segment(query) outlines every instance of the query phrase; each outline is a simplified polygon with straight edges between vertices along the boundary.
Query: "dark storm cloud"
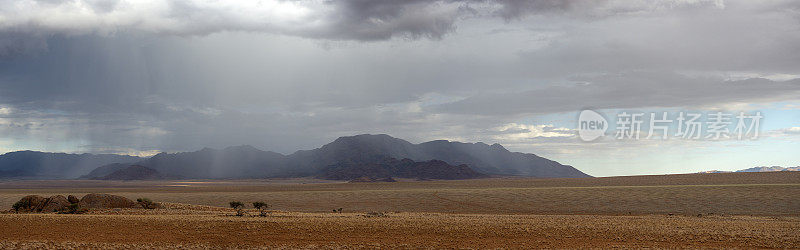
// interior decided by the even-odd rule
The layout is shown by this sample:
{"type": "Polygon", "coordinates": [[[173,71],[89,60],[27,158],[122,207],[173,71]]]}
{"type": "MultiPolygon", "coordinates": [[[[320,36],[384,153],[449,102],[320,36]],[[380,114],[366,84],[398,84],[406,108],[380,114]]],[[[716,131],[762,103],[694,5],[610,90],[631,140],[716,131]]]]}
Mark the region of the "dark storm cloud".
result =
{"type": "Polygon", "coordinates": [[[0,59],[19,56],[25,56],[33,51],[45,51],[47,47],[46,39],[42,35],[30,34],[22,32],[6,31],[0,31],[0,59]]]}
{"type": "Polygon", "coordinates": [[[505,0],[501,1],[497,1],[502,7],[493,12],[507,20],[518,19],[532,14],[552,12],[563,13],[578,9],[591,8],[599,6],[605,3],[605,0],[597,0],[593,1],[589,0],[585,1],[581,0],[570,0],[566,1],[552,0],[540,0],[536,1],[518,0],[505,0]]]}
{"type": "MultiPolygon", "coordinates": [[[[141,32],[165,35],[200,36],[229,31],[240,31],[282,34],[318,39],[368,41],[385,40],[400,37],[413,39],[422,38],[440,39],[455,30],[459,19],[481,17],[498,17],[508,20],[516,20],[530,15],[572,13],[576,16],[605,16],[620,12],[619,4],[607,4],[608,1],[566,0],[412,0],[405,1],[383,0],[302,1],[183,1],[167,0],[147,1],[99,0],[50,1],[32,0],[1,0],[0,5],[0,56],[27,50],[41,49],[41,43],[53,35],[65,35],[88,34],[111,35],[122,32],[141,32]]],[[[643,6],[626,6],[631,11],[642,10],[643,6]]]]}
{"type": "Polygon", "coordinates": [[[418,0],[399,1],[388,0],[351,0],[347,1],[328,1],[327,4],[333,6],[334,11],[326,17],[328,25],[324,29],[305,32],[300,32],[301,35],[319,38],[368,41],[375,40],[385,40],[398,36],[416,39],[422,37],[440,39],[445,35],[455,31],[457,19],[482,16],[498,16],[508,20],[521,18],[530,15],[546,13],[565,13],[578,9],[588,9],[602,5],[603,1],[565,0],[418,0]]]}
{"type": "Polygon", "coordinates": [[[42,1],[32,0],[0,0],[0,32],[6,32],[0,44],[4,46],[7,53],[22,49],[15,36],[41,40],[55,34],[68,35],[94,33],[105,35],[121,32],[142,32],[171,35],[205,35],[227,31],[248,31],[294,35],[304,37],[338,40],[356,40],[365,41],[384,40],[396,37],[418,38],[425,37],[438,39],[454,30],[457,18],[471,13],[468,1],[395,1],[387,0],[367,1],[361,0],[339,1],[221,1],[178,1],[170,0],[137,2],[109,0],[42,1]]]}
{"type": "Polygon", "coordinates": [[[125,39],[93,39],[79,38],[75,39],[55,38],[48,41],[48,52],[32,56],[14,58],[0,61],[0,78],[3,88],[0,94],[4,101],[21,107],[28,106],[32,109],[56,109],[94,113],[105,110],[119,110],[123,107],[132,108],[143,104],[147,96],[155,91],[154,86],[147,84],[152,73],[148,66],[148,55],[137,49],[136,41],[125,39]],[[112,50],[116,53],[106,53],[112,50]],[[44,105],[38,107],[33,105],[44,105]]]}
{"type": "Polygon", "coordinates": [[[776,78],[791,79],[800,74],[800,37],[796,4],[790,1],[769,3],[706,1],[497,1],[483,0],[461,1],[221,1],[0,1],[0,133],[14,145],[47,145],[66,141],[92,152],[125,152],[129,149],[177,151],[245,144],[285,152],[317,146],[338,136],[366,133],[387,133],[416,142],[444,138],[472,141],[548,133],[557,128],[515,124],[530,114],[572,111],[583,108],[634,108],[648,106],[722,105],[729,102],[767,102],[797,99],[798,80],[782,82],[776,78]],[[15,9],[20,2],[32,8],[15,9]]]}
{"type": "Polygon", "coordinates": [[[304,31],[298,32],[304,36],[333,39],[354,40],[361,40],[365,41],[389,39],[397,35],[413,38],[425,37],[438,39],[454,30],[457,17],[468,12],[468,7],[461,5],[447,6],[449,1],[435,1],[419,0],[403,1],[381,0],[374,1],[364,0],[353,0],[351,1],[327,1],[326,4],[331,6],[333,10],[326,18],[325,28],[317,30],[304,31]]]}

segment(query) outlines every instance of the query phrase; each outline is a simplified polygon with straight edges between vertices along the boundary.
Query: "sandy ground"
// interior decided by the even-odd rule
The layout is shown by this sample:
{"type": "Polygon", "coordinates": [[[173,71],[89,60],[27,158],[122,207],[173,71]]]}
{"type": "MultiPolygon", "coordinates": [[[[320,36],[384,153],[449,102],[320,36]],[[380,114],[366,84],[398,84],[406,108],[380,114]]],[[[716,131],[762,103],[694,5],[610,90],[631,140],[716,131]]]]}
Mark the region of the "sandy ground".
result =
{"type": "Polygon", "coordinates": [[[570,248],[579,247],[606,248],[614,247],[637,248],[800,248],[800,173],[737,173],[733,174],[650,176],[572,179],[499,178],[463,181],[437,181],[385,183],[329,183],[303,179],[281,180],[135,181],[129,182],[87,181],[0,181],[0,209],[9,209],[12,203],[27,194],[51,195],[58,194],[112,193],[132,198],[147,197],[166,204],[167,208],[154,210],[134,209],[98,210],[82,215],[36,214],[0,214],[0,249],[43,248],[68,249],[104,248],[129,249],[156,248],[570,248]],[[224,207],[232,199],[245,202],[266,201],[275,210],[267,217],[236,217],[233,210],[224,207]],[[365,217],[367,211],[381,211],[386,217],[365,217]],[[331,213],[334,208],[343,208],[344,213],[331,213]]]}
{"type": "Polygon", "coordinates": [[[340,207],[346,212],[380,211],[491,214],[562,214],[623,215],[676,214],[685,215],[708,214],[779,216],[800,216],[800,172],[752,173],[618,177],[582,179],[559,179],[501,178],[460,181],[439,181],[380,183],[314,183],[310,180],[298,179],[292,180],[194,181],[143,181],[121,182],[97,181],[14,181],[0,182],[0,209],[6,209],[26,194],[36,194],[44,196],[73,194],[79,197],[88,193],[110,193],[134,199],[145,197],[157,201],[226,207],[229,201],[238,200],[243,202],[266,201],[275,209],[287,211],[327,212],[340,207]]]}
{"type": "Polygon", "coordinates": [[[619,216],[587,215],[490,215],[423,213],[387,213],[381,217],[369,217],[364,213],[311,213],[274,211],[267,217],[250,216],[236,217],[234,210],[173,204],[171,209],[143,210],[116,210],[98,211],[85,215],[35,214],[0,214],[0,247],[5,248],[279,248],[518,248],[631,247],[682,248],[688,247],[741,248],[800,248],[800,217],[725,216],[715,215],[696,216],[660,215],[619,216]]]}

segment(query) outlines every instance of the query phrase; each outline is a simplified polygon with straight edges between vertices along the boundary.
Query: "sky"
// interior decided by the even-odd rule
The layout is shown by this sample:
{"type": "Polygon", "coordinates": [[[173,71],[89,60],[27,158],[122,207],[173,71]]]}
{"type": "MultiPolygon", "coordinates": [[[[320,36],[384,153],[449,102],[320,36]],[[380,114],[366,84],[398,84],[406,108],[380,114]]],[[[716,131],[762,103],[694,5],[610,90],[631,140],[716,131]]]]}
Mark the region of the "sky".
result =
{"type": "MultiPolygon", "coordinates": [[[[416,143],[440,139],[468,142],[500,143],[512,151],[532,153],[571,165],[593,176],[684,173],[712,170],[735,170],[759,166],[800,166],[800,9],[800,1],[648,0],[532,0],[398,1],[388,0],[312,1],[300,0],[222,1],[200,0],[0,0],[0,152],[27,150],[84,153],[119,153],[146,156],[161,152],[195,151],[205,147],[219,148],[245,144],[281,153],[316,148],[341,136],[384,133],[416,143]],[[621,113],[666,113],[672,121],[680,113],[762,114],[758,138],[705,139],[686,139],[672,136],[677,128],[674,121],[666,139],[616,139],[617,117],[621,113]],[[578,114],[586,108],[602,114],[610,125],[602,138],[587,143],[578,137],[578,114]]],[[[650,128],[645,119],[643,132],[650,128]]]]}

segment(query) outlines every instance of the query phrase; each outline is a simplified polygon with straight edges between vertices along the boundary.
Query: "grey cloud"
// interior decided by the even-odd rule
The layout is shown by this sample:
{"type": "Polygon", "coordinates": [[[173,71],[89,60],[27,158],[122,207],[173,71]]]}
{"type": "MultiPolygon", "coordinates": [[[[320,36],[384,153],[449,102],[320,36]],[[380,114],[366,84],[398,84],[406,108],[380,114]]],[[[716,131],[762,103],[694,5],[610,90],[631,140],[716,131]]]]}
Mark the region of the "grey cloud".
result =
{"type": "Polygon", "coordinates": [[[120,0],[86,0],[86,1],[96,13],[107,13],[112,11],[116,9],[120,2],[120,0]]]}
{"type": "Polygon", "coordinates": [[[793,21],[790,16],[779,14],[762,15],[731,6],[730,10],[712,12],[707,15],[692,13],[674,13],[663,15],[598,22],[594,24],[565,29],[563,34],[553,38],[549,44],[541,49],[520,51],[520,62],[529,66],[532,75],[538,76],[614,72],[633,69],[666,70],[787,72],[796,73],[800,63],[800,33],[786,31],[800,28],[800,22],[793,21]],[[745,20],[740,16],[752,16],[745,20]]]}
{"type": "Polygon", "coordinates": [[[521,0],[505,0],[501,1],[497,1],[503,6],[493,13],[507,20],[519,19],[529,15],[540,13],[548,13],[550,12],[563,13],[577,9],[582,9],[593,8],[602,5],[608,1],[602,0],[597,1],[585,0],[587,1],[579,0],[539,0],[535,1],[521,0]]]}
{"type": "Polygon", "coordinates": [[[328,1],[334,10],[326,19],[328,24],[324,29],[299,32],[305,36],[348,40],[385,40],[398,35],[413,38],[426,37],[438,39],[455,29],[454,24],[458,16],[464,13],[464,6],[459,5],[447,7],[442,5],[448,5],[447,1],[431,1],[423,0],[403,1],[381,0],[376,1],[362,0],[355,0],[351,1],[328,1]]]}
{"type": "Polygon", "coordinates": [[[664,72],[644,72],[638,71],[625,73],[585,78],[590,84],[557,85],[534,90],[518,92],[481,94],[458,101],[431,107],[431,111],[436,112],[461,114],[498,115],[538,114],[568,112],[589,108],[597,109],[651,107],[688,107],[736,102],[771,102],[800,97],[800,79],[782,82],[758,78],[734,81],[727,81],[711,78],[693,78],[674,73],[664,72]]]}
{"type": "MultiPolygon", "coordinates": [[[[16,142],[50,140],[77,143],[96,153],[127,149],[177,151],[245,144],[286,153],[319,145],[340,136],[364,133],[386,133],[416,142],[438,139],[514,143],[510,141],[490,141],[501,134],[528,133],[529,129],[490,130],[538,114],[573,111],[583,108],[636,108],[646,106],[711,105],[734,101],[763,102],[798,99],[798,81],[781,82],[756,78],[772,74],[798,75],[800,48],[798,34],[784,31],[798,28],[793,12],[777,11],[773,5],[751,8],[739,1],[720,9],[706,1],[695,7],[670,8],[619,1],[592,2],[514,1],[331,1],[319,6],[301,23],[262,22],[233,16],[215,6],[192,4],[200,2],[165,1],[167,10],[141,22],[99,22],[73,23],[59,27],[24,24],[1,27],[0,43],[18,47],[0,54],[0,107],[13,111],[0,115],[1,131],[16,142]],[[748,80],[728,81],[715,73],[730,71],[752,73],[748,80]],[[343,46],[322,49],[318,40],[389,41],[369,43],[343,42],[343,46]],[[621,13],[618,18],[600,19],[596,18],[621,13]]],[[[91,9],[100,16],[131,10],[130,1],[107,2],[91,9]]],[[[76,1],[49,1],[55,6],[76,1]]],[[[533,142],[545,144],[551,139],[539,138],[533,142]]]]}
{"type": "Polygon", "coordinates": [[[359,40],[363,41],[384,40],[399,36],[412,38],[427,37],[437,39],[454,30],[454,23],[459,17],[469,13],[467,3],[458,1],[430,1],[426,0],[402,1],[365,1],[361,0],[329,1],[319,4],[315,1],[270,1],[248,2],[210,1],[177,1],[169,0],[146,2],[107,0],[46,1],[28,0],[18,1],[6,0],[0,2],[0,17],[5,21],[0,26],[0,31],[49,36],[55,34],[85,34],[89,33],[112,34],[119,32],[147,32],[156,34],[205,35],[227,31],[248,31],[295,35],[304,37],[339,40],[359,40]]]}
{"type": "Polygon", "coordinates": [[[22,56],[27,56],[36,52],[47,50],[47,44],[45,38],[41,35],[10,31],[0,31],[0,58],[8,58],[22,56]]]}
{"type": "MultiPolygon", "coordinates": [[[[454,31],[458,20],[473,17],[500,17],[506,20],[519,19],[530,15],[571,13],[575,16],[596,16],[613,15],[619,11],[619,5],[629,6],[625,0],[623,5],[619,1],[555,0],[535,0],[531,1],[509,0],[420,0],[404,1],[382,0],[359,0],[325,1],[323,5],[313,1],[268,1],[246,2],[218,1],[181,1],[167,0],[144,2],[113,0],[42,1],[38,0],[2,0],[0,4],[0,19],[5,20],[0,26],[0,32],[7,32],[7,36],[32,36],[40,42],[52,35],[96,34],[111,35],[122,32],[141,32],[159,34],[192,36],[213,34],[228,31],[259,32],[290,35],[311,38],[337,40],[375,41],[401,37],[415,39],[423,37],[438,39],[454,31]]],[[[8,39],[1,39],[0,44],[4,47],[25,47],[8,39]]],[[[646,3],[630,8],[641,10],[650,8],[655,3],[646,3]]],[[[5,48],[2,50],[18,50],[21,48],[5,48]]]]}

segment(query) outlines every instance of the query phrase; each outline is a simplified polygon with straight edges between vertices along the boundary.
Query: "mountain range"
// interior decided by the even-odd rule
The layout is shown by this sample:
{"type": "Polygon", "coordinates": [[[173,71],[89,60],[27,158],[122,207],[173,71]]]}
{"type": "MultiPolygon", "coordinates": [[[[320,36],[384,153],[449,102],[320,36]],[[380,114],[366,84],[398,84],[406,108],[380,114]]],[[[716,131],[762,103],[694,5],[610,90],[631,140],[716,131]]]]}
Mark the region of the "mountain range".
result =
{"type": "Polygon", "coordinates": [[[721,173],[742,172],[769,172],[790,171],[800,171],[800,166],[794,167],[787,167],[773,166],[769,167],[763,166],[759,166],[761,167],[756,167],[750,168],[734,171],[725,171],[715,170],[700,172],[701,173],[721,173]]]}
{"type": "Polygon", "coordinates": [[[287,155],[262,150],[246,145],[217,149],[205,148],[195,152],[162,153],[146,158],[119,155],[63,154],[22,151],[32,155],[22,160],[17,156],[20,152],[8,153],[0,156],[0,173],[7,173],[5,177],[48,178],[75,178],[82,175],[86,178],[98,178],[133,165],[145,167],[156,171],[162,176],[178,176],[189,179],[210,178],[310,177],[337,179],[346,179],[358,176],[379,177],[424,178],[446,179],[451,178],[472,178],[490,175],[505,175],[543,177],[591,177],[577,169],[533,154],[511,152],[498,144],[488,145],[484,143],[465,143],[440,140],[416,144],[383,134],[375,135],[364,134],[342,137],[317,149],[300,151],[287,155]],[[88,174],[94,169],[94,174],[88,174]]]}
{"type": "Polygon", "coordinates": [[[131,165],[124,168],[115,171],[106,175],[98,177],[93,177],[90,179],[101,180],[147,180],[170,179],[175,179],[164,176],[157,171],[153,169],[142,166],[136,165],[131,165]]]}
{"type": "Polygon", "coordinates": [[[470,168],[465,164],[454,166],[439,160],[434,160],[419,162],[407,159],[398,160],[394,158],[386,158],[385,160],[372,163],[363,163],[341,162],[322,169],[316,177],[324,179],[339,180],[355,180],[367,178],[371,180],[378,179],[404,178],[427,179],[469,179],[487,177],[487,175],[479,173],[470,168]]]}
{"type": "Polygon", "coordinates": [[[0,178],[18,178],[41,179],[68,179],[78,177],[100,166],[113,163],[131,163],[143,160],[143,158],[125,155],[107,154],[80,154],[52,153],[32,151],[17,151],[0,155],[0,178]]]}

